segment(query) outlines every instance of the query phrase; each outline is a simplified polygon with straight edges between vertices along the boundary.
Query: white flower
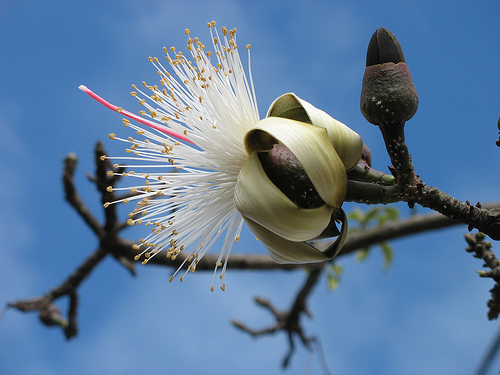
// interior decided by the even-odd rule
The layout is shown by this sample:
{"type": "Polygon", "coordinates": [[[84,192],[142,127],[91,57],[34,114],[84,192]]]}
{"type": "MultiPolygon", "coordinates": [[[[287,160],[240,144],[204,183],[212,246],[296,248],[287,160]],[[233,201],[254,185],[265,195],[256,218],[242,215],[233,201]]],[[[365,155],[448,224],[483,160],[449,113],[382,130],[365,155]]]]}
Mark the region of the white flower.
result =
{"type": "Polygon", "coordinates": [[[219,238],[224,239],[214,270],[214,278],[221,267],[221,290],[225,289],[224,278],[228,257],[234,243],[238,241],[244,220],[269,250],[277,262],[314,262],[329,259],[338,253],[346,233],[346,220],[341,207],[347,186],[346,171],[356,165],[361,153],[361,138],[344,125],[292,94],[281,96],[271,107],[267,118],[260,121],[251,75],[246,76],[240,58],[236,42],[236,30],[223,29],[220,37],[213,22],[208,24],[214,52],[207,51],[198,38],[192,39],[187,29],[189,59],[174,48],[165,49],[167,65],[172,73],[156,58],[148,58],[160,74],[160,86],[143,84],[145,88],[131,92],[145,108],[140,117],[104,101],[84,86],[79,87],[103,104],[147,126],[135,125],[124,119],[124,125],[136,131],[137,137],[121,138],[112,133],[110,137],[130,144],[127,157],[111,157],[125,161],[114,166],[136,169],[122,174],[139,180],[134,186],[115,190],[129,190],[136,194],[122,201],[137,201],[137,207],[130,214],[129,225],[140,224],[151,227],[151,233],[134,247],[143,251],[136,258],[144,257],[143,264],[162,251],[173,260],[182,252],[188,253],[171,280],[187,262],[187,271],[194,272],[199,261],[219,238]],[[294,153],[317,190],[324,204],[314,209],[300,208],[273,184],[262,170],[257,154],[270,151],[275,143],[283,144],[294,153]],[[307,243],[326,233],[335,233],[330,229],[337,220],[344,224],[334,250],[324,253],[307,243]],[[297,107],[301,117],[296,117],[297,107]]]}

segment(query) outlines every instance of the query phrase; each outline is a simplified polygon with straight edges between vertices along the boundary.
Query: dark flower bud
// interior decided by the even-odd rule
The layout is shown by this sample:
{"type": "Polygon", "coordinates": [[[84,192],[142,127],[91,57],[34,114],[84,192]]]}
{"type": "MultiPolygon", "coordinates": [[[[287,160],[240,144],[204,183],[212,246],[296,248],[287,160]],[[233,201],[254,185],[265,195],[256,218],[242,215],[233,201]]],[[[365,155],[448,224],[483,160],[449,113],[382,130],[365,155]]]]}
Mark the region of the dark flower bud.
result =
{"type": "Polygon", "coordinates": [[[259,156],[264,170],[271,181],[293,202],[302,208],[315,208],[326,204],[320,197],[312,182],[299,161],[291,151],[285,145],[274,144],[272,150],[260,153],[259,156]]]}
{"type": "Polygon", "coordinates": [[[365,73],[364,73],[360,105],[362,114],[371,123],[377,125],[402,125],[414,115],[418,107],[418,97],[401,47],[395,36],[388,30],[380,27],[373,35],[368,46],[365,73]]]}
{"type": "Polygon", "coordinates": [[[68,321],[61,315],[61,311],[56,305],[50,304],[39,310],[39,318],[42,323],[47,326],[59,326],[65,328],[68,326],[68,321]]]}
{"type": "Polygon", "coordinates": [[[366,62],[366,67],[390,62],[396,64],[400,62],[405,62],[403,51],[397,39],[391,31],[381,27],[373,34],[368,46],[366,62]]]}

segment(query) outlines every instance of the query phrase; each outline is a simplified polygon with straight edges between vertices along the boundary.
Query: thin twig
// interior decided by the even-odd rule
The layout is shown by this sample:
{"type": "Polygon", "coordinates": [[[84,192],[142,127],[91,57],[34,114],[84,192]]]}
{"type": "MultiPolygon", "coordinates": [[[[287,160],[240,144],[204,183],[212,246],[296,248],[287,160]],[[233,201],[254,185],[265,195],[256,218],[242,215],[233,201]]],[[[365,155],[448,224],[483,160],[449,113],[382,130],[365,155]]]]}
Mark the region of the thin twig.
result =
{"type": "Polygon", "coordinates": [[[268,334],[273,334],[283,330],[288,334],[289,348],[282,362],[282,367],[287,368],[295,349],[294,337],[298,335],[303,345],[310,349],[310,344],[314,338],[306,336],[300,323],[300,318],[303,314],[310,315],[307,310],[306,300],[315,285],[316,285],[323,268],[321,265],[317,265],[311,268],[305,283],[297,294],[290,310],[283,312],[278,310],[268,301],[261,298],[256,298],[256,303],[270,312],[274,316],[276,323],[268,327],[256,330],[248,327],[244,324],[236,320],[232,321],[233,325],[239,329],[255,337],[257,337],[268,334]]]}
{"type": "Polygon", "coordinates": [[[63,182],[65,193],[65,199],[77,212],[98,237],[103,234],[102,227],[96,217],[94,216],[83,202],[75,187],[73,175],[77,165],[77,157],[73,154],[69,154],[64,160],[63,182]]]}

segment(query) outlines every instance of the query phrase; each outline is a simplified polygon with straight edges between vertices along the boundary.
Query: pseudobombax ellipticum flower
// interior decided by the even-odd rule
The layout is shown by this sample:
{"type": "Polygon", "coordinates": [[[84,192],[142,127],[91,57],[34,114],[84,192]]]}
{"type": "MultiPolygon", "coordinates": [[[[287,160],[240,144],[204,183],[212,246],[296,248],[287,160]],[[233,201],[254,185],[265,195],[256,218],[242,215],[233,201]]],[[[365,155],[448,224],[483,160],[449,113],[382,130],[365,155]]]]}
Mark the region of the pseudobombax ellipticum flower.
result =
{"type": "MultiPolygon", "coordinates": [[[[222,36],[218,32],[213,21],[209,26],[213,51],[208,51],[198,38],[192,39],[187,29],[189,58],[174,48],[165,49],[168,70],[157,57],[148,59],[158,71],[161,84],[152,86],[143,82],[144,89],[135,87],[132,93],[145,108],[139,116],[108,103],[83,85],[79,88],[108,107],[136,121],[139,126],[124,118],[125,126],[136,131],[137,137],[120,137],[112,133],[109,138],[129,143],[128,156],[110,158],[124,161],[114,166],[128,168],[122,175],[137,179],[137,183],[125,188],[108,188],[129,190],[134,194],[123,202],[135,200],[138,206],[130,213],[129,225],[142,224],[151,228],[151,233],[133,247],[139,251],[136,260],[142,258],[144,263],[161,252],[173,260],[183,252],[184,260],[170,280],[185,266],[186,272],[194,272],[199,261],[220,237],[224,239],[214,270],[214,278],[220,268],[221,290],[225,289],[224,278],[229,254],[234,243],[238,242],[244,221],[266,247],[274,260],[280,263],[306,263],[323,261],[333,258],[340,250],[347,232],[347,220],[341,208],[347,190],[347,172],[357,164],[361,156],[362,142],[358,134],[292,93],[283,95],[272,104],[265,119],[260,120],[251,74],[245,74],[236,43],[236,30],[222,29],[222,36]],[[336,240],[321,251],[314,241],[337,236],[336,240]],[[341,223],[341,231],[337,229],[336,223],[341,223]]],[[[249,65],[251,45],[247,45],[249,65]]]]}

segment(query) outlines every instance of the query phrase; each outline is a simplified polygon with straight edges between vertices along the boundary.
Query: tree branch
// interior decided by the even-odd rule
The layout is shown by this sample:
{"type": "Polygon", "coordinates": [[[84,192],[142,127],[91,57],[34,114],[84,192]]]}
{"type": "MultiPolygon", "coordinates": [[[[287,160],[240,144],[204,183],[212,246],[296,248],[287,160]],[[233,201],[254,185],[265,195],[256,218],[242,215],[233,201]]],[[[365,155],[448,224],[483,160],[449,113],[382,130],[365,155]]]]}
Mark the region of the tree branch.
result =
{"type": "Polygon", "coordinates": [[[63,182],[65,193],[65,199],[77,212],[98,237],[103,235],[102,227],[98,220],[93,215],[83,202],[75,187],[74,180],[74,174],[77,164],[77,158],[75,154],[71,153],[64,158],[63,182]]]}
{"type": "Polygon", "coordinates": [[[296,296],[291,308],[288,311],[282,312],[278,310],[267,300],[260,298],[256,298],[255,302],[266,309],[274,316],[276,323],[266,328],[256,330],[248,327],[243,323],[234,319],[232,323],[235,327],[249,334],[254,337],[257,337],[268,334],[273,334],[282,330],[287,333],[289,341],[289,349],[283,360],[282,364],[283,368],[287,368],[295,349],[294,337],[298,336],[305,347],[311,349],[311,342],[315,340],[315,337],[310,337],[306,336],[300,322],[300,317],[304,314],[311,316],[307,309],[306,300],[312,291],[313,287],[316,285],[323,268],[323,265],[317,265],[311,269],[307,278],[304,284],[296,296]]]}
{"type": "MultiPolygon", "coordinates": [[[[103,225],[92,215],[78,194],[73,178],[77,163],[76,156],[71,154],[64,161],[63,179],[66,199],[98,237],[100,247],[74,271],[65,281],[42,296],[8,303],[8,307],[15,308],[21,311],[30,311],[47,309],[57,299],[63,296],[68,296],[70,300],[67,324],[62,325],[68,339],[77,334],[77,314],[78,298],[77,289],[106,255],[111,254],[134,275],[135,273],[135,257],[141,251],[133,249],[133,242],[121,238],[118,233],[122,227],[118,222],[116,208],[112,205],[105,209],[105,224],[103,225]]],[[[305,301],[321,272],[321,265],[284,265],[275,263],[268,255],[244,254],[232,254],[228,261],[228,268],[244,270],[294,270],[307,267],[311,273],[292,306],[283,316],[271,304],[260,299],[256,301],[264,306],[281,322],[288,322],[284,325],[267,328],[256,334],[270,333],[283,328],[290,334],[290,350],[288,358],[293,352],[293,336],[297,334],[305,346],[311,339],[304,335],[298,323],[300,315],[305,312],[305,301]]],[[[416,216],[383,226],[349,234],[342,251],[339,256],[344,256],[356,250],[401,237],[460,224],[459,220],[453,220],[440,214],[416,216]]],[[[367,164],[350,176],[350,184],[368,184],[364,179],[370,180],[374,191],[381,201],[388,201],[387,196],[393,201],[395,195],[394,177],[371,169],[367,164]],[[392,192],[385,197],[383,191],[392,192]]],[[[97,143],[95,150],[96,176],[90,180],[95,183],[100,194],[102,203],[117,200],[116,194],[107,186],[113,186],[120,177],[115,174],[107,174],[108,169],[113,169],[111,162],[103,157],[105,153],[101,143],[97,143]]],[[[174,261],[161,256],[150,257],[149,264],[178,268],[186,257],[181,253],[174,261]]],[[[219,257],[215,254],[206,254],[197,265],[197,271],[212,271],[219,257]]],[[[495,204],[488,207],[500,206],[500,204],[495,204]]]]}

